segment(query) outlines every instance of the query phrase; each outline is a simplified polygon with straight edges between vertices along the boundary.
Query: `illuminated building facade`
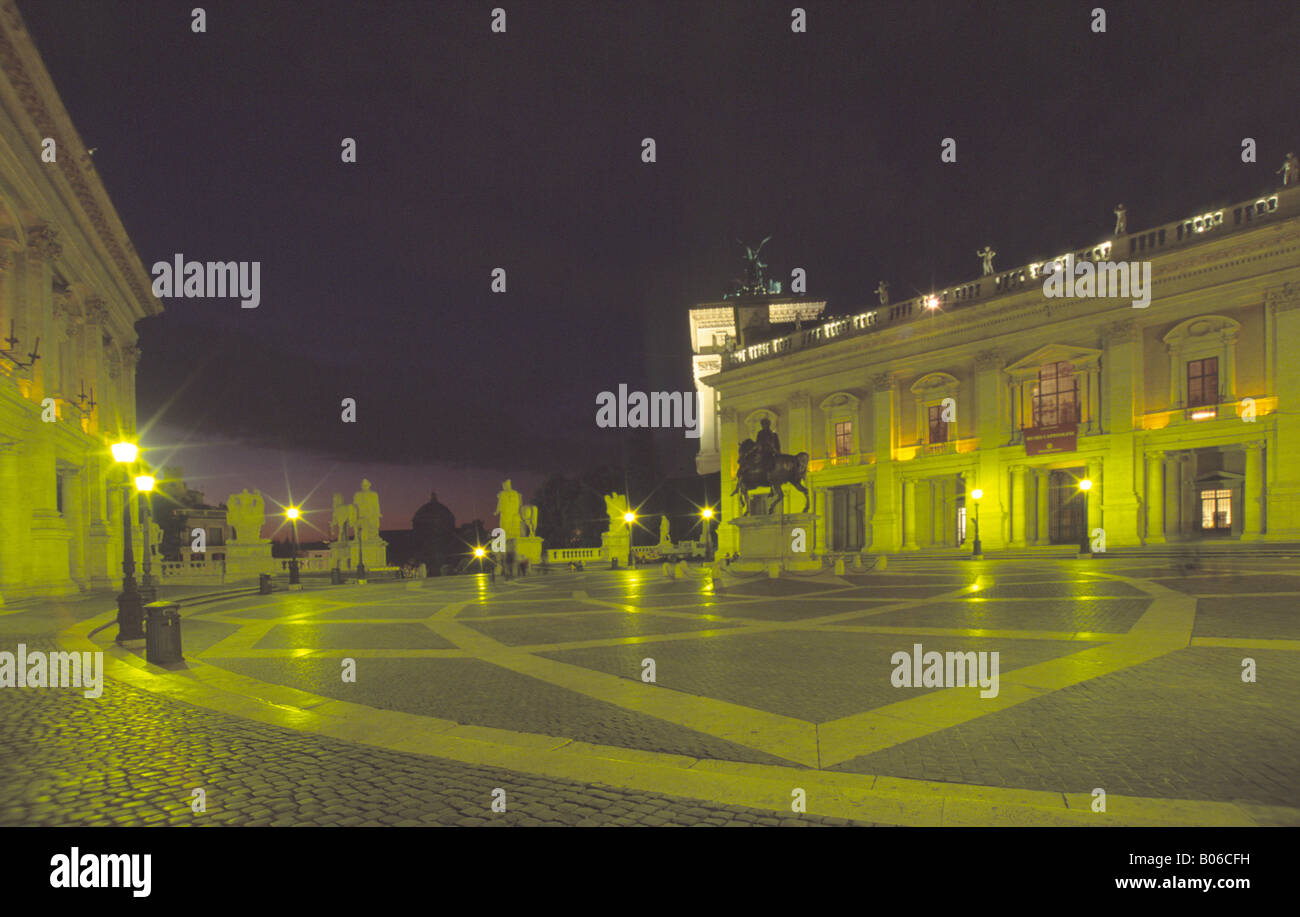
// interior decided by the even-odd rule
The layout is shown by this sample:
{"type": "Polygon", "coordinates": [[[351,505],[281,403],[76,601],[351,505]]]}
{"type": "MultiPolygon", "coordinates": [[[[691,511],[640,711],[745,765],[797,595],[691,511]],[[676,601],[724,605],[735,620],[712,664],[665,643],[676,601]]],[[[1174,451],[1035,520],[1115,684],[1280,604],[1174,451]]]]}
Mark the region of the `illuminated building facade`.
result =
{"type": "MultiPolygon", "coordinates": [[[[718,370],[699,378],[715,396],[711,405],[724,496],[734,488],[738,444],[770,420],[786,453],[809,452],[809,482],[817,524],[809,550],[821,554],[955,549],[965,541],[977,488],[982,541],[986,549],[1100,544],[1109,548],[1207,539],[1296,541],[1300,533],[1300,186],[1294,186],[1150,229],[1123,234],[1053,259],[999,272],[919,298],[881,306],[715,354],[718,370]],[[1135,309],[1136,295],[1047,297],[1043,283],[1050,272],[1119,262],[1150,263],[1150,302],[1135,309]],[[1085,497],[1078,482],[1094,482],[1085,497]]],[[[724,497],[718,549],[736,550],[737,496],[724,497]]],[[[804,498],[787,485],[785,509],[798,513],[804,498]]]]}
{"type": "Polygon", "coordinates": [[[135,436],[135,370],[139,356],[135,322],[163,309],[150,290],[150,281],[13,4],[0,4],[0,339],[0,493],[0,600],[68,594],[91,588],[112,588],[121,583],[123,472],[107,452],[110,439],[135,436]]]}

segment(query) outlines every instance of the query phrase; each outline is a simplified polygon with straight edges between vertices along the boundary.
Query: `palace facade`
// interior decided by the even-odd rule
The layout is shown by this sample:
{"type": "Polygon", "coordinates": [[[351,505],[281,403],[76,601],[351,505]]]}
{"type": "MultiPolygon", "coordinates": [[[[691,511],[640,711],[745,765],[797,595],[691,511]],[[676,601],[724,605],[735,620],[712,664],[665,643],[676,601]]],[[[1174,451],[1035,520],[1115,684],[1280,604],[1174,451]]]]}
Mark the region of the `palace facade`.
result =
{"type": "Polygon", "coordinates": [[[163,311],[144,269],[12,1],[0,4],[0,339],[0,601],[71,593],[120,585],[123,547],[122,517],[124,472],[114,464],[107,445],[119,437],[135,438],[135,369],[140,355],[134,323],[163,311]]]}
{"type": "MultiPolygon", "coordinates": [[[[807,452],[815,527],[809,550],[821,555],[955,549],[968,538],[977,509],[983,546],[991,549],[1100,543],[1109,548],[1211,539],[1300,541],[1300,185],[1149,229],[1115,236],[1094,245],[912,299],[792,330],[751,318],[764,313],[764,299],[705,303],[693,308],[691,326],[702,415],[710,414],[697,465],[721,468],[720,552],[737,550],[735,480],[738,444],[769,419],[787,453],[807,452]],[[1150,305],[1135,309],[1137,295],[1052,298],[1043,292],[1046,274],[1078,263],[1150,262],[1150,305]],[[697,329],[706,320],[723,331],[707,342],[697,329]]],[[[801,511],[804,497],[787,485],[784,512],[801,511]]]]}

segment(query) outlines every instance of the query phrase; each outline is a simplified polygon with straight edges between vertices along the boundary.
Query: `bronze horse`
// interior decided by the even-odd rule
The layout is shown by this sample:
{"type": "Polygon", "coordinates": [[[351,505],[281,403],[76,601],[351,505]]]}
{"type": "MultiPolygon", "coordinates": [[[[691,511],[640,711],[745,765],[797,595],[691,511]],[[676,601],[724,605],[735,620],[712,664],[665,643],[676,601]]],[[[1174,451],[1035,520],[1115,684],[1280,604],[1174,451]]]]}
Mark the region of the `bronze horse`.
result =
{"type": "Polygon", "coordinates": [[[770,468],[764,468],[763,459],[754,440],[746,439],[739,446],[739,469],[733,495],[739,494],[741,509],[747,516],[749,507],[748,492],[764,486],[769,487],[769,494],[777,499],[767,511],[773,512],[776,504],[784,501],[783,484],[790,483],[805,496],[805,505],[802,512],[808,512],[810,497],[805,485],[809,461],[809,453],[803,452],[793,455],[781,453],[770,458],[770,468]]]}

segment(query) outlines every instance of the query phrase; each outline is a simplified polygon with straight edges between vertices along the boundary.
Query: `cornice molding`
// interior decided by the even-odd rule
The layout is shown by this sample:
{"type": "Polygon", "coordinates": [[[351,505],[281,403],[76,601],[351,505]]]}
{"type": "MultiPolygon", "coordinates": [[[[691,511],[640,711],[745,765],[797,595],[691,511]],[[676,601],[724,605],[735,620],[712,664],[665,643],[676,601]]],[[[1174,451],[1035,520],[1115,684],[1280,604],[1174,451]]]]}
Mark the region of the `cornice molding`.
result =
{"type": "Polygon", "coordinates": [[[13,0],[0,0],[0,70],[16,94],[27,115],[35,126],[39,136],[55,138],[60,150],[57,165],[110,258],[148,316],[161,311],[159,302],[146,282],[147,272],[115,213],[111,222],[105,208],[111,210],[112,204],[98,176],[93,173],[93,167],[64,107],[29,37],[21,16],[13,0]],[[35,79],[14,39],[20,44],[30,46],[35,79]],[[55,98],[48,103],[38,83],[49,84],[55,98]],[[71,127],[72,133],[59,128],[60,121],[71,127]]]}

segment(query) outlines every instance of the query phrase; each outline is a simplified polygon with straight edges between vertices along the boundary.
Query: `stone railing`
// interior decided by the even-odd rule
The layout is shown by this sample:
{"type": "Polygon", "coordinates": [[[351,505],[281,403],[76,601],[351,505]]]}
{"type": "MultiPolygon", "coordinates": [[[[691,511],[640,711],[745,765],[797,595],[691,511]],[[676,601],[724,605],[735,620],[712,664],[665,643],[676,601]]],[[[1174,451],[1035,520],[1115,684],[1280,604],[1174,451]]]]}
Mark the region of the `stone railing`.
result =
{"type": "Polygon", "coordinates": [[[546,563],[568,563],[576,561],[588,562],[606,559],[605,549],[601,547],[589,547],[585,548],[549,549],[546,552],[546,563]]]}
{"type": "Polygon", "coordinates": [[[1264,196],[1195,215],[1140,232],[1121,235],[1092,246],[946,288],[939,291],[850,316],[831,319],[819,325],[722,354],[724,371],[849,337],[869,333],[934,312],[984,301],[1042,283],[1046,274],[1065,265],[1068,256],[1076,262],[1139,259],[1228,233],[1248,229],[1263,221],[1295,216],[1300,210],[1300,186],[1293,186],[1264,196]]]}

